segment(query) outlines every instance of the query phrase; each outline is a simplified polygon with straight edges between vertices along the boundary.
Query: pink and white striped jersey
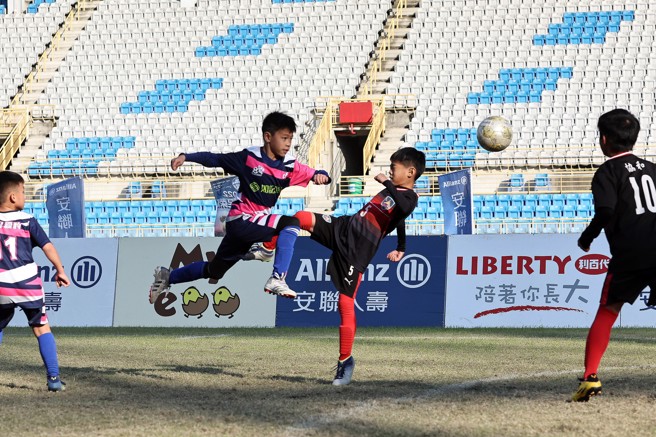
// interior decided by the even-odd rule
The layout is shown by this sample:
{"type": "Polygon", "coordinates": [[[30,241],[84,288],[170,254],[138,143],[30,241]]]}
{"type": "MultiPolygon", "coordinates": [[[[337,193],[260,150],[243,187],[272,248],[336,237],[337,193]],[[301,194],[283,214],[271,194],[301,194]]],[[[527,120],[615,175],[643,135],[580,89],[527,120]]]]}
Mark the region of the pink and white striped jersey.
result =
{"type": "Polygon", "coordinates": [[[43,247],[50,241],[44,230],[32,215],[19,211],[0,213],[0,304],[15,304],[40,301],[45,297],[38,267],[33,258],[32,251],[34,247],[43,247]]]}

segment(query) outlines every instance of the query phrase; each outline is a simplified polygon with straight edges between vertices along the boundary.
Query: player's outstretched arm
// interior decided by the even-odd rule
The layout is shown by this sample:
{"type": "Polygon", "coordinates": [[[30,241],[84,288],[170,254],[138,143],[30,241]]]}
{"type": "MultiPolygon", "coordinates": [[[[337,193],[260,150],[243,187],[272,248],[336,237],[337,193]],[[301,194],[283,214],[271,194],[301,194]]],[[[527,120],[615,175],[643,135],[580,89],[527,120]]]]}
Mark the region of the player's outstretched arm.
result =
{"type": "Polygon", "coordinates": [[[55,281],[58,288],[62,286],[70,286],[70,281],[64,270],[62,263],[57,251],[52,243],[47,243],[42,249],[48,260],[52,263],[56,270],[55,281]]]}

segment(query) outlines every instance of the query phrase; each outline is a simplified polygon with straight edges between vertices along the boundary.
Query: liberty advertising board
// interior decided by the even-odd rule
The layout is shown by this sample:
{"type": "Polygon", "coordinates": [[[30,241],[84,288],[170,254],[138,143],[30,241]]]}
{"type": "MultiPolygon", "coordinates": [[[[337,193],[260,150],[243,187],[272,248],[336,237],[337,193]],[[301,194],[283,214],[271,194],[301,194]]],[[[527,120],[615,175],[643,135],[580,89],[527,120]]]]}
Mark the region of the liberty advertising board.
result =
{"type": "MultiPolygon", "coordinates": [[[[597,311],[610,256],[607,242],[603,235],[595,240],[589,252],[584,252],[576,246],[579,234],[524,235],[454,236],[449,238],[449,249],[447,271],[446,314],[446,327],[589,327],[597,311]]],[[[653,314],[654,308],[646,305],[648,294],[646,289],[633,305],[625,305],[617,324],[623,326],[654,326],[653,314]]]]}

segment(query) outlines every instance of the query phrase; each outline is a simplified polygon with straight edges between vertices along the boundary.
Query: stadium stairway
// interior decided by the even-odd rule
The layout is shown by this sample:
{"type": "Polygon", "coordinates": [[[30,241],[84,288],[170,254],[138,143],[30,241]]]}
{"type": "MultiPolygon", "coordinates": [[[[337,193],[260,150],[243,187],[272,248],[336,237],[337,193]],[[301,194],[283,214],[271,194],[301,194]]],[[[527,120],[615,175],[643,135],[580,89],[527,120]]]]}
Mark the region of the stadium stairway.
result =
{"type": "MultiPolygon", "coordinates": [[[[91,18],[100,0],[83,0],[74,4],[48,46],[34,66],[32,72],[28,75],[9,105],[9,109],[20,108],[26,105],[35,105],[63,61],[91,18]]],[[[18,155],[12,159],[12,170],[23,173],[27,173],[28,166],[43,145],[56,123],[56,112],[52,107],[32,106],[32,125],[29,136],[21,148],[18,155]]]]}

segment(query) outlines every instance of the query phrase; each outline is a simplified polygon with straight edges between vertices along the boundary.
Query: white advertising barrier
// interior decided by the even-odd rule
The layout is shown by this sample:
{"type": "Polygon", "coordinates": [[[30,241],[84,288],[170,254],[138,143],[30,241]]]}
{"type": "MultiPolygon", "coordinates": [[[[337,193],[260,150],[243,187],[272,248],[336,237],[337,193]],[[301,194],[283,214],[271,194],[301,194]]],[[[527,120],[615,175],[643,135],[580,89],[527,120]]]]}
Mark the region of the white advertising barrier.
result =
{"type": "MultiPolygon", "coordinates": [[[[445,327],[589,327],[598,308],[603,282],[606,276],[609,254],[607,242],[603,234],[594,241],[592,249],[587,254],[577,247],[578,234],[555,234],[543,235],[512,234],[508,235],[497,235],[451,236],[448,243],[445,327]]],[[[635,304],[645,306],[641,301],[635,304]]]]}
{"type": "MultiPolygon", "coordinates": [[[[104,327],[112,327],[113,316],[116,270],[118,241],[114,239],[74,239],[52,239],[71,282],[71,286],[58,288],[54,281],[55,270],[40,248],[33,249],[33,256],[38,266],[44,289],[46,310],[50,324],[55,327],[93,326],[104,327]]],[[[11,323],[14,326],[27,326],[27,321],[23,314],[17,311],[11,323]]]]}
{"type": "Polygon", "coordinates": [[[265,293],[264,285],[272,272],[273,264],[256,261],[240,261],[218,282],[205,279],[192,282],[172,285],[170,291],[161,295],[153,306],[148,301],[148,291],[153,279],[153,270],[158,266],[177,268],[198,261],[212,260],[222,238],[129,238],[119,240],[114,326],[177,327],[275,327],[276,297],[265,293]]]}

